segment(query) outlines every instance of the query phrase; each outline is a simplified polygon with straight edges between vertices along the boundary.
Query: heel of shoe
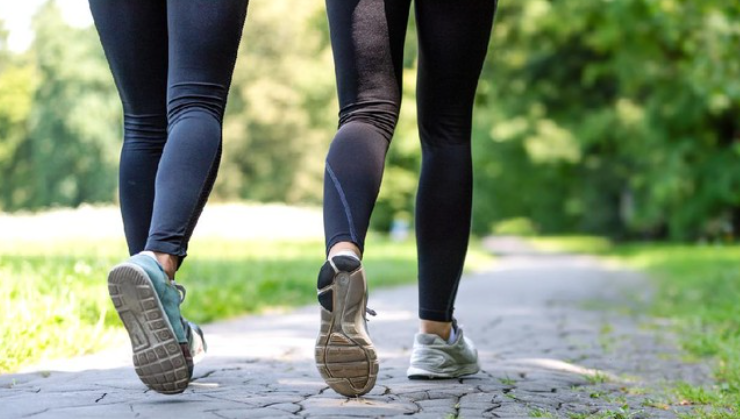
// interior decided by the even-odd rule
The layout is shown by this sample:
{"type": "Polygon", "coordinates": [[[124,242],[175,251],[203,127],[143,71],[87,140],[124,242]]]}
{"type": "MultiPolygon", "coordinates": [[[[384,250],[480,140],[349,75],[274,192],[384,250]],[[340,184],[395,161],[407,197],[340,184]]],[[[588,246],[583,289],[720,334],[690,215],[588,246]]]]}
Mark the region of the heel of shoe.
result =
{"type": "Polygon", "coordinates": [[[364,274],[361,269],[361,265],[357,259],[337,257],[331,262],[334,270],[331,282],[321,277],[327,272],[323,268],[319,278],[321,310],[321,327],[315,350],[315,356],[318,370],[327,384],[336,392],[348,397],[356,397],[367,393],[375,386],[379,367],[376,351],[365,329],[364,321],[366,290],[364,274]],[[344,268],[351,268],[350,272],[334,269],[340,265],[344,268]],[[321,299],[322,294],[331,296],[331,304],[327,303],[328,298],[321,299]],[[352,266],[343,266],[346,262],[352,266]]]}
{"type": "Polygon", "coordinates": [[[108,286],[111,299],[129,335],[131,341],[135,371],[143,383],[153,390],[165,394],[175,394],[183,392],[187,387],[191,377],[189,364],[157,296],[153,285],[143,269],[134,264],[124,263],[113,268],[108,277],[108,286]]]}

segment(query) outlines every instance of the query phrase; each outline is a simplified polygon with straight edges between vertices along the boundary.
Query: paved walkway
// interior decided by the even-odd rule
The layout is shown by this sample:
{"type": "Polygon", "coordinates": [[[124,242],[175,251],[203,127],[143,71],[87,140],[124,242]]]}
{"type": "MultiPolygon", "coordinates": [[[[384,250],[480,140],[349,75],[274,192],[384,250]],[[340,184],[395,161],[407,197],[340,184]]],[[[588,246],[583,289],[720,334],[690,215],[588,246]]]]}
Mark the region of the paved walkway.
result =
{"type": "Polygon", "coordinates": [[[370,321],[370,331],[379,350],[381,370],[376,388],[363,399],[346,400],[326,388],[313,365],[312,353],[318,318],[317,307],[302,308],[285,314],[247,317],[204,327],[210,346],[209,357],[196,367],[195,380],[184,394],[168,397],[146,390],[129,366],[127,348],[64,362],[44,371],[0,376],[0,418],[258,418],[370,417],[429,418],[515,418],[538,417],[565,418],[673,418],[677,412],[690,412],[691,406],[665,406],[661,388],[676,379],[699,383],[707,378],[706,367],[681,363],[672,337],[656,322],[620,314],[616,308],[625,302],[623,291],[645,289],[645,279],[636,274],[608,268],[591,258],[565,255],[541,255],[523,248],[519,242],[490,242],[502,255],[492,271],[465,277],[461,286],[457,314],[467,333],[477,343],[484,372],[461,380],[409,381],[404,376],[415,326],[416,288],[408,287],[370,292],[370,304],[379,314],[370,321]]]}

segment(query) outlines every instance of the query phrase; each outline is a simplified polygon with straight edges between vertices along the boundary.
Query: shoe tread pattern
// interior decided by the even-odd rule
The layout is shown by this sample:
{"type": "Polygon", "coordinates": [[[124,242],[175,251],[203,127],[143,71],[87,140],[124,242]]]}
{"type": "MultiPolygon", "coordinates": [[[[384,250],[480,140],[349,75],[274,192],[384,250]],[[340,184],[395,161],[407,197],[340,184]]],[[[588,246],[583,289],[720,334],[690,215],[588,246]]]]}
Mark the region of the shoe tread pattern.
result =
{"type": "Polygon", "coordinates": [[[359,269],[353,272],[340,272],[335,275],[331,272],[326,272],[334,276],[331,287],[333,298],[333,312],[321,307],[321,321],[320,332],[316,342],[315,357],[318,369],[325,382],[337,393],[350,397],[360,396],[368,392],[374,387],[377,377],[379,366],[376,351],[364,327],[364,317],[366,293],[365,289],[366,285],[363,273],[359,269]]]}
{"type": "Polygon", "coordinates": [[[191,376],[186,358],[157,296],[152,283],[144,271],[136,265],[124,263],[115,267],[110,273],[108,279],[109,294],[117,311],[129,334],[133,352],[133,361],[136,373],[144,384],[159,393],[170,394],[182,393],[188,386],[191,376]]]}

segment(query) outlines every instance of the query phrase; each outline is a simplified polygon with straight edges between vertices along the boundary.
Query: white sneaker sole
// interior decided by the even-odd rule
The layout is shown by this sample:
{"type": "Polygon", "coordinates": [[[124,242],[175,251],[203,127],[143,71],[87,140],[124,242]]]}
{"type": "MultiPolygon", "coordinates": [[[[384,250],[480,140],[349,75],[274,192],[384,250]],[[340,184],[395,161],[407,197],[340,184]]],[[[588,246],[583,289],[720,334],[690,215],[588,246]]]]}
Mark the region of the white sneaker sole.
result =
{"type": "Polygon", "coordinates": [[[480,370],[479,364],[475,363],[473,364],[466,364],[459,367],[452,371],[435,371],[414,367],[412,366],[407,369],[407,377],[410,379],[438,379],[457,378],[472,375],[478,373],[480,370]]]}

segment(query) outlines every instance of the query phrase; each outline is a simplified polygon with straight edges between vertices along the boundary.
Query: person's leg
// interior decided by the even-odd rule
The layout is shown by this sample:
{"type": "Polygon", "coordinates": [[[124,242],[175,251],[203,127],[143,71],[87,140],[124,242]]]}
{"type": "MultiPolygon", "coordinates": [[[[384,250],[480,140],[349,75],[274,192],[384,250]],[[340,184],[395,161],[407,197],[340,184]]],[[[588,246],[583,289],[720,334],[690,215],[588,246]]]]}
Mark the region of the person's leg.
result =
{"type": "Polygon", "coordinates": [[[186,256],[189,239],[210,193],[216,177],[222,149],[222,121],[238,47],[246,14],[247,0],[226,0],[215,3],[208,0],[194,0],[186,1],[168,0],[167,14],[169,45],[169,67],[167,97],[168,137],[156,176],[154,208],[146,249],[157,253],[170,255],[171,266],[164,265],[171,276],[178,267],[179,261],[186,256]]]}
{"type": "Polygon", "coordinates": [[[164,1],[142,0],[112,1],[90,0],[90,9],[123,104],[124,122],[124,139],[120,157],[119,184],[120,203],[129,254],[134,255],[144,250],[150,227],[154,198],[155,177],[167,136],[166,92],[167,88],[167,53],[168,49],[166,5],[164,1]]]}
{"type": "Polygon", "coordinates": [[[108,274],[108,289],[113,303],[130,336],[135,369],[141,380],[153,390],[168,394],[184,392],[192,376],[195,360],[206,351],[203,335],[198,327],[181,316],[179,307],[185,296],[184,289],[172,280],[179,257],[183,256],[190,233],[215,177],[215,158],[220,152],[220,123],[245,13],[246,0],[214,4],[202,2],[174,3],[167,8],[165,0],[118,2],[91,0],[91,6],[124,103],[127,127],[139,137],[156,136],[168,131],[167,144],[162,154],[162,139],[157,157],[158,167],[150,163],[148,153],[130,154],[124,168],[130,171],[127,199],[145,201],[149,210],[138,215],[128,213],[138,226],[130,259],[115,266],[108,274]],[[184,235],[173,237],[174,243],[163,239],[161,246],[143,231],[157,230],[162,225],[185,231],[184,235]],[[148,169],[148,187],[139,191],[135,170],[140,166],[148,169]],[[196,121],[185,127],[201,138],[184,135],[175,128],[182,119],[196,121]],[[182,41],[202,52],[198,56],[186,48],[182,51],[182,41]],[[172,194],[182,194],[186,199],[173,202],[172,194]],[[178,170],[180,178],[176,183],[169,175],[178,170]],[[210,118],[202,118],[202,108],[213,114],[210,118]],[[195,144],[200,138],[208,145],[200,148],[195,144]],[[223,45],[230,49],[231,55],[218,49],[223,45]],[[174,227],[161,217],[173,217],[174,227]],[[191,170],[202,178],[187,177],[191,170]],[[155,63],[161,72],[151,75],[155,63]],[[181,209],[173,209],[173,205],[183,205],[181,209]],[[142,248],[155,253],[138,252],[142,248]],[[162,177],[171,181],[161,183],[162,177]],[[205,154],[196,157],[198,150],[205,154]],[[213,129],[214,118],[218,129],[213,129]],[[143,104],[131,99],[139,98],[143,104]]]}
{"type": "Polygon", "coordinates": [[[417,87],[419,129],[422,143],[422,169],[416,207],[416,230],[419,261],[419,304],[420,332],[416,334],[407,377],[412,378],[451,378],[474,374],[480,370],[477,351],[472,343],[455,324],[453,313],[455,299],[469,241],[472,200],[472,164],[470,143],[473,106],[476,87],[487,49],[496,5],[496,0],[470,0],[460,4],[442,0],[416,0],[416,12],[419,35],[419,69],[417,87]]]}
{"type": "Polygon", "coordinates": [[[121,2],[102,0],[90,0],[90,7],[123,104],[124,118],[124,138],[120,167],[120,191],[122,215],[131,258],[111,270],[108,277],[108,286],[110,297],[130,337],[135,370],[145,384],[156,391],[166,393],[178,393],[185,389],[192,374],[193,358],[201,349],[202,337],[196,326],[187,327],[179,312],[180,294],[161,268],[152,258],[139,254],[144,249],[151,221],[156,173],[167,136],[166,96],[168,59],[167,18],[166,3],[162,1],[136,0],[121,2]]]}
{"type": "Polygon", "coordinates": [[[321,269],[318,279],[318,299],[321,306],[321,325],[316,345],[315,357],[318,369],[325,381],[338,393],[351,397],[365,394],[374,387],[378,371],[377,355],[366,329],[367,284],[360,259],[371,213],[379,190],[386,153],[394,131],[401,100],[401,77],[403,50],[410,0],[327,0],[327,6],[336,71],[340,106],[339,129],[331,145],[326,161],[324,196],[324,219],[328,260],[321,269]]]}
{"type": "Polygon", "coordinates": [[[453,317],[454,303],[467,249],[470,231],[472,195],[471,125],[475,91],[487,50],[496,6],[496,0],[470,0],[460,4],[443,0],[416,0],[417,25],[419,34],[419,71],[417,83],[418,114],[420,135],[422,143],[422,167],[416,206],[416,230],[419,261],[419,312],[422,332],[438,334],[445,339],[449,338],[453,317]]]}
{"type": "Polygon", "coordinates": [[[327,154],[324,187],[324,220],[327,254],[333,256],[339,250],[349,249],[360,255],[364,250],[364,242],[370,218],[380,187],[386,154],[395,128],[401,101],[401,79],[404,43],[408,19],[410,0],[326,0],[337,81],[340,110],[339,128],[327,154]]]}

